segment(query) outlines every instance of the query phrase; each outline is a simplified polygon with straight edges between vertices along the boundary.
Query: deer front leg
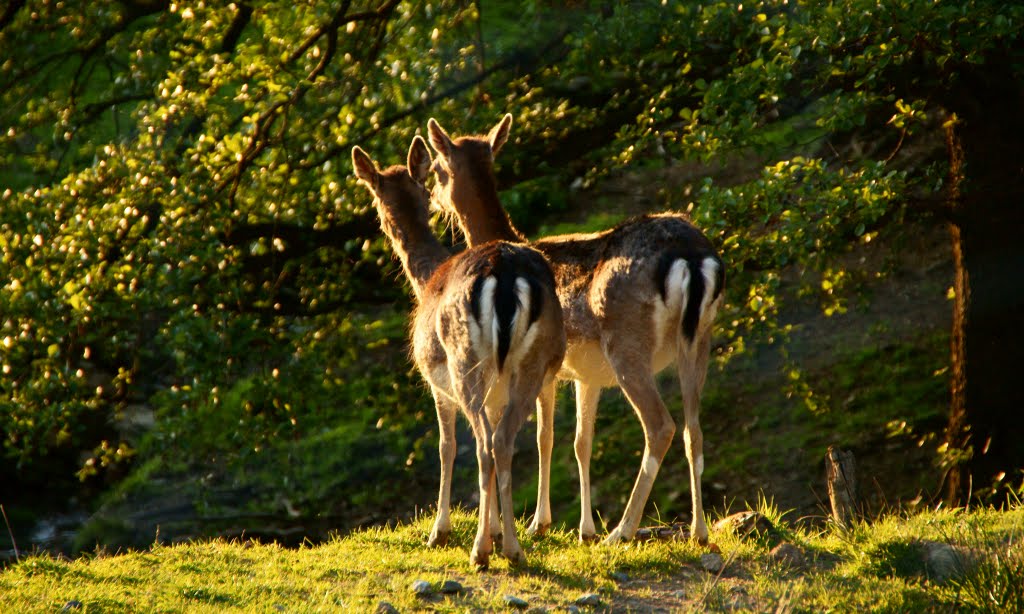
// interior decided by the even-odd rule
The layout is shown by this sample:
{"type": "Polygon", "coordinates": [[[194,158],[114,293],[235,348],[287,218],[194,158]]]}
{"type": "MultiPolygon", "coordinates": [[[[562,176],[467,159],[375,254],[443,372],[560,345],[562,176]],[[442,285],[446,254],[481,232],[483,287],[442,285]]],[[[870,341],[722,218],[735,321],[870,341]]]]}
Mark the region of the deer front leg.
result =
{"type": "Polygon", "coordinates": [[[581,542],[593,541],[596,537],[596,531],[592,513],[590,474],[589,470],[592,451],[594,428],[597,407],[601,390],[599,386],[589,385],[582,381],[576,380],[575,385],[577,420],[574,447],[579,470],[580,486],[581,518],[579,528],[579,538],[581,542]]]}
{"type": "Polygon", "coordinates": [[[675,424],[661,399],[649,368],[637,366],[637,361],[613,360],[612,364],[616,371],[620,386],[641,420],[645,439],[644,459],[620,523],[604,541],[606,545],[633,538],[639,526],[643,511],[661,465],[675,433],[675,424]]]}
{"type": "Polygon", "coordinates": [[[534,517],[526,532],[532,535],[543,535],[551,525],[552,519],[550,503],[550,483],[551,457],[553,445],[556,384],[554,377],[550,377],[541,390],[536,402],[538,422],[537,441],[539,458],[538,475],[538,497],[534,517]]]}
{"type": "Polygon", "coordinates": [[[439,426],[440,482],[436,518],[428,540],[428,546],[433,547],[444,547],[447,543],[451,528],[450,511],[450,500],[453,466],[456,452],[455,425],[457,408],[451,400],[438,390],[432,389],[433,393],[439,426]]]}

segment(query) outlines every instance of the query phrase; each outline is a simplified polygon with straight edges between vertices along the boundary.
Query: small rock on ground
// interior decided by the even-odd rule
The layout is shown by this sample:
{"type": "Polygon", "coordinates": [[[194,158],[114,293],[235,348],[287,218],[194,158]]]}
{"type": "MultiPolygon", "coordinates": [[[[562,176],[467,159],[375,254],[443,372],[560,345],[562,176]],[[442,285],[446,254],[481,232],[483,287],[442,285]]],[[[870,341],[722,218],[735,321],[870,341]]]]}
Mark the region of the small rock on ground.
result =
{"type": "Polygon", "coordinates": [[[777,564],[793,567],[803,567],[806,562],[806,558],[802,550],[793,544],[787,542],[783,542],[771,550],[768,556],[771,561],[777,564]]]}
{"type": "Polygon", "coordinates": [[[701,555],[701,566],[707,571],[711,573],[718,573],[724,568],[724,561],[721,555],[717,553],[708,553],[701,555]]]}
{"type": "Polygon", "coordinates": [[[933,580],[939,583],[944,583],[962,574],[965,562],[962,553],[949,544],[931,541],[922,541],[920,545],[927,575],[933,580]]]}
{"type": "Polygon", "coordinates": [[[619,583],[627,582],[629,580],[629,576],[625,573],[621,572],[612,572],[609,577],[619,583]]]}
{"type": "Polygon", "coordinates": [[[578,606],[589,607],[596,607],[601,605],[601,596],[595,593],[589,593],[583,595],[576,599],[574,603],[578,606]]]}
{"type": "Polygon", "coordinates": [[[380,601],[375,610],[375,614],[399,614],[398,610],[395,606],[390,603],[385,601],[380,601]]]}
{"type": "Polygon", "coordinates": [[[426,596],[430,595],[433,591],[432,586],[429,582],[422,580],[417,580],[412,583],[411,588],[414,594],[418,596],[426,596]]]}
{"type": "Polygon", "coordinates": [[[518,609],[525,609],[529,605],[527,601],[513,595],[505,595],[503,599],[504,602],[507,606],[518,609]]]}
{"type": "Polygon", "coordinates": [[[444,594],[454,594],[462,592],[464,590],[462,584],[454,580],[445,580],[442,584],[440,588],[440,592],[444,594]]]}

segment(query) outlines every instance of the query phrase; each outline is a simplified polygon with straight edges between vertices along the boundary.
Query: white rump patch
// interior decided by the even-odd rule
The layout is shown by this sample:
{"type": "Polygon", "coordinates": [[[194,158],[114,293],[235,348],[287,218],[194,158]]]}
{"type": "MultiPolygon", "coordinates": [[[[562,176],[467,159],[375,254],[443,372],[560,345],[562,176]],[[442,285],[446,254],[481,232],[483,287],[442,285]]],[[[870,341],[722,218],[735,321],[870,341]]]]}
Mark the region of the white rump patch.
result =
{"type": "Polygon", "coordinates": [[[532,346],[536,338],[538,329],[529,323],[529,313],[533,298],[531,294],[530,286],[526,279],[518,277],[515,282],[515,290],[518,301],[518,305],[513,317],[510,350],[505,363],[507,365],[518,365],[532,346]]]}
{"type": "Polygon", "coordinates": [[[495,358],[498,326],[495,310],[495,304],[497,280],[494,276],[489,276],[483,282],[479,298],[479,320],[476,324],[478,328],[470,327],[470,339],[479,359],[489,356],[495,358]]]}
{"type": "Polygon", "coordinates": [[[682,315],[682,310],[686,303],[689,283],[689,268],[686,261],[678,258],[671,266],[664,281],[665,285],[665,295],[663,300],[655,301],[652,316],[654,328],[654,343],[653,354],[658,354],[663,348],[663,343],[666,338],[666,334],[670,329],[675,330],[679,328],[682,315]]]}
{"type": "Polygon", "coordinates": [[[525,278],[517,277],[515,281],[515,290],[518,302],[517,308],[514,314],[511,328],[514,332],[518,332],[517,325],[521,323],[529,327],[529,313],[531,306],[531,300],[532,298],[529,284],[525,278]]]}
{"type": "Polygon", "coordinates": [[[701,265],[701,274],[703,275],[705,283],[704,288],[704,296],[702,300],[700,313],[702,319],[714,295],[717,275],[719,267],[718,262],[714,259],[709,257],[704,259],[701,265]]]}

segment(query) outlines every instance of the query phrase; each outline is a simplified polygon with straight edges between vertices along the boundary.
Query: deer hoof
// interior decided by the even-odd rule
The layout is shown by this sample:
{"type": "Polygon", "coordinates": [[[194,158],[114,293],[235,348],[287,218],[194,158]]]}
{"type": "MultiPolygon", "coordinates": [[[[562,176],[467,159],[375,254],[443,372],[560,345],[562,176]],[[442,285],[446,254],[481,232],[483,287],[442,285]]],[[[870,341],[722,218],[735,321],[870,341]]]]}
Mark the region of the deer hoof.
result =
{"type": "Polygon", "coordinates": [[[475,550],[471,554],[470,560],[471,564],[479,571],[486,571],[489,567],[489,554],[475,550]]]}
{"type": "Polygon", "coordinates": [[[509,561],[510,565],[518,567],[526,564],[527,559],[525,554],[522,549],[517,547],[517,548],[507,550],[503,550],[503,554],[509,561]]]}
{"type": "Polygon", "coordinates": [[[587,534],[581,533],[579,537],[580,543],[594,543],[598,541],[597,535],[592,533],[587,534]]]}
{"type": "Polygon", "coordinates": [[[628,541],[628,538],[623,535],[621,528],[617,527],[602,541],[602,544],[607,545],[612,545],[617,544],[624,541],[628,541]]]}
{"type": "Polygon", "coordinates": [[[545,535],[550,526],[550,523],[542,524],[534,522],[527,529],[527,533],[531,535],[537,536],[541,536],[545,535]]]}
{"type": "Polygon", "coordinates": [[[442,548],[448,545],[449,532],[434,531],[436,532],[432,532],[428,540],[428,546],[434,548],[442,548]]]}

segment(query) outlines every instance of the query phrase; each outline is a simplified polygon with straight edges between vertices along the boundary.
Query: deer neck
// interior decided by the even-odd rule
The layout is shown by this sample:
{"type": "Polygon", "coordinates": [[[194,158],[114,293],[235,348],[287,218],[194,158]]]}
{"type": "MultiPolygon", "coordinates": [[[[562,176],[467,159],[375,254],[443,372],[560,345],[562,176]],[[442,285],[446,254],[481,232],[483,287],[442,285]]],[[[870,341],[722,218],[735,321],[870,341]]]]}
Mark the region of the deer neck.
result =
{"type": "Polygon", "coordinates": [[[462,203],[456,203],[456,208],[459,225],[465,234],[469,245],[472,246],[496,240],[503,240],[513,242],[525,242],[525,238],[519,233],[502,207],[496,193],[492,194],[474,193],[462,203]]]}
{"type": "Polygon", "coordinates": [[[428,282],[440,265],[450,257],[450,253],[433,234],[428,226],[423,228],[417,226],[404,228],[384,229],[390,240],[394,251],[399,258],[407,277],[411,282],[418,301],[422,302],[428,282]]]}

